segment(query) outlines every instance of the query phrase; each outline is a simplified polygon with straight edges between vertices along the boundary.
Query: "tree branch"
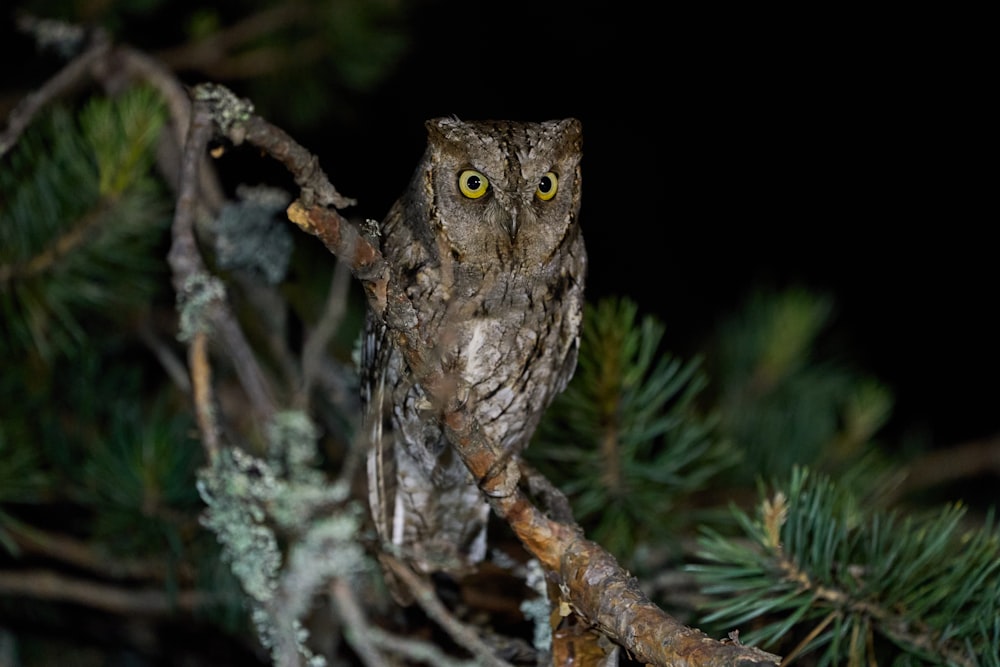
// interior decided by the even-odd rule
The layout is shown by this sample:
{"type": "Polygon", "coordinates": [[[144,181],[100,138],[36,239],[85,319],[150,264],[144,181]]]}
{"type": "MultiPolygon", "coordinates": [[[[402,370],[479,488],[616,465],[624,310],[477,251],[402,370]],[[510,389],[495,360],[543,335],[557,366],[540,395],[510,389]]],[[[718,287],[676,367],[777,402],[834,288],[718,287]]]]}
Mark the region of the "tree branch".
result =
{"type": "Polygon", "coordinates": [[[301,47],[295,49],[296,53],[288,53],[286,49],[278,50],[260,46],[249,53],[237,53],[256,40],[272,35],[283,27],[309,21],[313,14],[306,3],[286,2],[245,17],[233,25],[224,27],[198,40],[158,52],[156,57],[172,70],[197,69],[215,78],[230,78],[236,76],[247,76],[245,62],[249,59],[256,62],[267,56],[262,64],[254,67],[250,73],[258,76],[294,62],[301,67],[303,61],[294,57],[303,55],[301,47]]]}
{"type": "Polygon", "coordinates": [[[342,262],[336,262],[324,310],[313,329],[307,333],[303,346],[302,360],[303,377],[299,403],[308,406],[310,394],[319,375],[322,365],[322,358],[331,339],[339,330],[347,309],[348,297],[351,278],[348,267],[342,262]]]}
{"type": "MultiPolygon", "coordinates": [[[[190,337],[194,343],[190,351],[192,367],[207,370],[207,361],[199,359],[206,354],[199,337],[210,327],[224,344],[233,362],[233,366],[258,418],[264,423],[268,422],[276,409],[268,382],[230,308],[223,291],[214,287],[200,254],[194,234],[194,215],[197,199],[199,166],[213,132],[212,118],[207,103],[196,102],[181,167],[180,186],[173,225],[172,244],[167,258],[172,270],[175,290],[188,313],[193,329],[182,333],[190,337]],[[191,313],[190,308],[201,312],[191,313]]],[[[211,456],[217,452],[217,427],[212,416],[214,407],[208,385],[202,386],[200,394],[197,375],[195,383],[196,408],[206,448],[211,456]]]]}
{"type": "MultiPolygon", "coordinates": [[[[1,516],[0,521],[18,548],[24,552],[44,556],[70,565],[76,568],[87,570],[103,577],[122,579],[145,579],[162,580],[167,578],[169,569],[166,563],[158,560],[126,560],[113,558],[82,541],[63,535],[44,531],[22,523],[8,516],[1,516]]],[[[182,564],[181,576],[187,581],[194,580],[194,574],[190,568],[182,564]]]]}
{"type": "Polygon", "coordinates": [[[990,438],[972,441],[932,451],[916,459],[906,466],[906,476],[897,492],[901,495],[946,483],[988,474],[1000,475],[1000,435],[990,438]]]}
{"type": "Polygon", "coordinates": [[[435,594],[433,588],[402,563],[387,554],[383,560],[413,594],[417,604],[457,642],[476,656],[478,664],[488,667],[512,667],[509,663],[494,656],[491,647],[484,643],[476,633],[453,617],[435,594]]]}
{"type": "Polygon", "coordinates": [[[384,667],[388,661],[384,653],[396,655],[407,659],[411,663],[427,664],[437,667],[476,667],[485,663],[474,660],[460,660],[447,655],[432,643],[418,639],[404,638],[384,631],[366,617],[351,588],[350,584],[342,579],[336,579],[331,584],[331,598],[334,605],[334,610],[347,627],[345,636],[366,667],[384,667]]]}
{"type": "Polygon", "coordinates": [[[16,571],[0,571],[0,595],[26,596],[37,599],[77,603],[91,608],[122,615],[153,615],[170,613],[178,609],[191,610],[202,608],[213,601],[211,595],[198,591],[181,591],[170,595],[161,588],[140,590],[125,588],[67,576],[44,570],[20,570],[16,571]]]}
{"type": "Polygon", "coordinates": [[[74,58],[54,76],[36,91],[26,96],[11,112],[8,118],[8,127],[0,136],[0,158],[17,142],[20,136],[40,111],[54,100],[67,94],[89,78],[95,64],[105,58],[111,49],[110,44],[105,35],[99,32],[95,35],[94,43],[85,52],[74,58]]]}
{"type": "MultiPolygon", "coordinates": [[[[172,122],[173,146],[183,146],[190,123],[190,101],[182,85],[169,69],[159,61],[140,51],[124,46],[113,46],[104,31],[96,30],[90,36],[91,44],[86,50],[71,60],[36,91],[26,96],[9,114],[7,127],[0,135],[0,158],[17,142],[22,133],[45,107],[91,81],[97,81],[107,90],[113,91],[119,89],[123,80],[142,81],[158,91],[167,105],[172,122]]],[[[32,33],[41,41],[47,33],[58,32],[72,35],[83,34],[81,28],[58,21],[36,19],[30,16],[21,16],[17,22],[22,30],[32,33]]],[[[223,199],[221,189],[209,170],[201,169],[200,197],[211,210],[217,210],[223,199]]],[[[176,186],[175,165],[163,172],[169,183],[176,186]]]]}

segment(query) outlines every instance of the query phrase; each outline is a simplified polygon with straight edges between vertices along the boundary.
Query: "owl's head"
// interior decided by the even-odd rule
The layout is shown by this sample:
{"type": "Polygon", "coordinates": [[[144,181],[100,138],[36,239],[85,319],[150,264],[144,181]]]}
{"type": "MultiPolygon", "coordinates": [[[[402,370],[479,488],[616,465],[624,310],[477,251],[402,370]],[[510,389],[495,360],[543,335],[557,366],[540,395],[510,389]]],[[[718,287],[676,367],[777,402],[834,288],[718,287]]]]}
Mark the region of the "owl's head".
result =
{"type": "Polygon", "coordinates": [[[456,260],[473,262],[481,258],[513,259],[519,263],[541,264],[547,262],[556,250],[576,235],[580,200],[581,123],[575,118],[536,123],[501,121],[466,122],[451,117],[427,120],[428,146],[419,177],[431,205],[427,215],[437,238],[445,237],[456,260]]]}

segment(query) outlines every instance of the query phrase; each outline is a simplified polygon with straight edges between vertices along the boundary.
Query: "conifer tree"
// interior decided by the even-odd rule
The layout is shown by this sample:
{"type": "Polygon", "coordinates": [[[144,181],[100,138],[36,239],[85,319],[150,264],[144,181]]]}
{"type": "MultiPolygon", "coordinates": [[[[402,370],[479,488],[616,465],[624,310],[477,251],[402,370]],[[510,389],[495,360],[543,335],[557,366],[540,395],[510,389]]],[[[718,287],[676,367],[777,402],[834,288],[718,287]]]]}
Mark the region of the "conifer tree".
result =
{"type": "MultiPolygon", "coordinates": [[[[363,453],[354,352],[365,302],[352,287],[349,260],[333,258],[285,217],[299,196],[287,183],[266,183],[272,172],[226,133],[254,114],[238,99],[230,128],[200,127],[228,156],[193,180],[182,154],[200,128],[173,70],[103,35],[22,16],[27,32],[61,46],[69,64],[12,112],[0,138],[0,640],[0,663],[37,664],[70,654],[127,652],[239,664],[568,664],[573,659],[630,661],[644,647],[609,648],[614,630],[582,615],[552,583],[553,569],[500,530],[492,560],[473,585],[434,588],[399,571],[418,599],[418,610],[397,608],[380,580],[376,546],[358,480],[363,453]],[[131,622],[153,632],[108,648],[95,639],[131,622]],[[231,186],[227,166],[255,185],[231,186]]],[[[832,298],[803,289],[756,292],[696,358],[686,359],[670,351],[670,328],[629,299],[605,299],[588,305],[576,377],[548,414],[528,452],[523,483],[550,515],[583,531],[639,579],[635,586],[675,618],[716,638],[712,651],[755,645],[799,665],[1000,665],[1000,531],[990,508],[907,504],[901,465],[878,440],[892,408],[891,392],[875,378],[823,355],[819,342],[834,324],[832,298]]],[[[310,34],[337,38],[318,61],[337,64],[336,90],[360,93],[401,51],[403,36],[379,29],[392,7],[352,1],[325,12],[298,6],[272,10],[271,23],[288,29],[281,44],[308,48],[310,34]]],[[[304,67],[291,81],[261,74],[247,89],[272,105],[291,91],[315,104],[292,104],[286,120],[308,122],[336,105],[304,67]]],[[[191,29],[205,40],[250,33],[248,41],[202,66],[217,73],[271,50],[267,32],[213,30],[217,17],[206,11],[191,29]]],[[[196,49],[160,54],[182,70],[196,49]]],[[[283,145],[289,162],[309,163],[290,142],[283,145]]],[[[336,208],[348,199],[317,189],[336,208]]],[[[199,87],[198,95],[226,96],[224,89],[199,87]]]]}

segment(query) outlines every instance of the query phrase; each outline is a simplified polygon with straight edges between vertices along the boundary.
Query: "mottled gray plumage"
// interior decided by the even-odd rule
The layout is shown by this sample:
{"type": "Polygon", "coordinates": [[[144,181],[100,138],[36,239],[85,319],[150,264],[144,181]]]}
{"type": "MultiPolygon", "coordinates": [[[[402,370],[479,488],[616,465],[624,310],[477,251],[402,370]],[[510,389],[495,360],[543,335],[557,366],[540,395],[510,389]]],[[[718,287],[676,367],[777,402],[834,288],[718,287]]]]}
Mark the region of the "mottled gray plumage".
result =
{"type": "MultiPolygon", "coordinates": [[[[428,146],[405,194],[394,204],[380,230],[381,250],[415,307],[423,333],[438,346],[431,360],[446,372],[456,396],[468,406],[487,437],[515,456],[527,445],[545,408],[567,383],[576,365],[586,259],[579,223],[581,126],[575,118],[541,123],[467,122],[445,118],[427,121],[428,146]]],[[[490,511],[472,478],[441,432],[438,412],[425,397],[418,372],[412,371],[392,344],[383,324],[369,315],[362,358],[367,432],[372,441],[368,462],[370,505],[381,538],[395,545],[419,570],[459,572],[485,557],[485,525],[490,511]]]]}

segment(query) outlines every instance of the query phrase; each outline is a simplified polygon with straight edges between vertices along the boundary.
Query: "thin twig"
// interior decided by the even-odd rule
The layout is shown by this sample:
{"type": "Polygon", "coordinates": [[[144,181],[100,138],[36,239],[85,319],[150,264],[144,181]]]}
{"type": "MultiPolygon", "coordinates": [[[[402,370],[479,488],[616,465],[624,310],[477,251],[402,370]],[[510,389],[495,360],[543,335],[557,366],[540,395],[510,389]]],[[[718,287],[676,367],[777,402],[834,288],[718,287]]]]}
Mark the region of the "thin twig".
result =
{"type": "Polygon", "coordinates": [[[181,591],[171,594],[161,589],[144,589],[126,588],[67,576],[44,570],[18,570],[14,571],[0,571],[0,596],[18,596],[46,600],[77,603],[93,609],[124,615],[157,615],[168,614],[178,610],[190,611],[203,608],[214,602],[213,596],[200,591],[181,591]]]}
{"type": "Polygon", "coordinates": [[[303,204],[307,206],[333,206],[340,209],[355,205],[356,201],[340,194],[328,179],[315,156],[295,141],[281,129],[274,126],[257,116],[251,116],[238,126],[240,132],[245,132],[245,140],[266,151],[288,169],[301,189],[303,204]]]}
{"type": "Polygon", "coordinates": [[[157,359],[170,379],[176,387],[186,395],[191,395],[192,387],[185,365],[169,346],[159,337],[152,327],[148,318],[144,318],[138,325],[137,330],[140,339],[150,350],[157,359]]]}
{"type": "Polygon", "coordinates": [[[570,523],[574,521],[570,502],[564,493],[542,474],[527,462],[519,459],[518,463],[521,476],[530,494],[534,497],[538,498],[546,512],[555,520],[562,523],[570,523]]]}
{"type": "Polygon", "coordinates": [[[346,312],[351,276],[349,268],[346,263],[337,261],[335,265],[329,291],[323,313],[313,329],[307,336],[303,347],[302,360],[303,383],[300,395],[300,403],[307,405],[312,388],[321,370],[321,361],[330,340],[339,330],[346,312]]]}
{"type": "Polygon", "coordinates": [[[266,353],[270,355],[272,365],[280,376],[284,386],[297,387],[301,385],[301,367],[295,352],[290,348],[288,331],[289,309],[287,300],[277,287],[260,280],[249,271],[238,270],[233,272],[232,279],[239,287],[242,300],[240,310],[267,315],[247,323],[255,340],[266,346],[266,353]]]}
{"type": "Polygon", "coordinates": [[[211,365],[208,357],[207,344],[207,335],[203,332],[197,332],[191,341],[188,357],[194,391],[194,407],[202,443],[206,450],[208,461],[210,465],[217,460],[220,448],[219,437],[219,426],[215,416],[215,403],[212,385],[211,365]]]}
{"type": "Polygon", "coordinates": [[[8,118],[8,127],[0,136],[0,158],[17,142],[20,136],[40,111],[54,100],[67,94],[76,87],[81,85],[90,77],[93,66],[107,55],[110,50],[109,42],[102,33],[98,33],[92,46],[71,61],[36,91],[26,96],[11,112],[8,118]]]}
{"type": "Polygon", "coordinates": [[[432,587],[403,564],[390,555],[386,555],[384,561],[413,594],[414,599],[430,618],[434,621],[457,643],[473,654],[479,662],[487,667],[511,667],[510,663],[493,656],[493,649],[481,639],[477,633],[454,617],[440,601],[432,587]]]}
{"type": "Polygon", "coordinates": [[[206,76],[215,79],[233,80],[255,78],[287,71],[294,67],[303,67],[312,65],[330,52],[330,44],[321,37],[299,38],[286,46],[260,46],[234,54],[227,54],[211,63],[207,61],[196,65],[197,69],[206,76]]]}
{"type": "Polygon", "coordinates": [[[286,2],[250,15],[230,26],[224,27],[197,41],[161,51],[156,54],[157,58],[174,70],[189,68],[210,72],[219,63],[231,58],[233,52],[239,50],[245,45],[261,37],[271,35],[284,26],[290,25],[313,16],[307,3],[286,2]]]}
{"type": "MultiPolygon", "coordinates": [[[[172,121],[171,128],[176,146],[181,147],[185,145],[191,117],[191,102],[186,90],[171,70],[158,60],[140,51],[126,47],[118,47],[111,57],[123,67],[132,78],[146,82],[160,93],[167,105],[169,115],[172,121]]],[[[225,198],[214,171],[208,168],[208,159],[203,152],[200,158],[201,164],[198,170],[198,194],[197,205],[205,208],[209,215],[214,215],[220,210],[225,198]]],[[[168,182],[175,182],[174,174],[165,172],[168,182]]]]}
{"type": "Polygon", "coordinates": [[[838,610],[832,611],[803,638],[783,659],[780,667],[787,667],[806,647],[811,642],[834,620],[843,613],[838,610]]]}
{"type": "MultiPolygon", "coordinates": [[[[172,271],[175,290],[182,300],[192,297],[192,282],[208,274],[201,257],[194,234],[194,211],[197,199],[199,166],[213,131],[212,118],[206,105],[196,102],[182,161],[180,184],[172,232],[172,243],[168,258],[172,271]]],[[[220,296],[205,304],[208,323],[230,357],[234,369],[257,417],[264,423],[268,422],[276,409],[268,383],[226,300],[220,296]]],[[[214,403],[206,397],[203,407],[209,410],[214,403]]],[[[206,443],[210,456],[215,454],[210,444],[206,443]]]]}
{"type": "Polygon", "coordinates": [[[374,643],[387,651],[400,656],[412,662],[417,662],[435,667],[480,667],[482,663],[474,659],[470,660],[460,660],[449,656],[429,642],[412,639],[389,633],[376,626],[372,626],[369,630],[369,635],[374,643]]]}
{"type": "Polygon", "coordinates": [[[385,667],[389,659],[386,654],[399,656],[409,661],[440,667],[477,667],[482,664],[476,660],[460,660],[446,654],[435,645],[426,641],[402,637],[385,631],[366,618],[348,582],[338,579],[331,583],[331,598],[335,605],[334,611],[341,619],[347,628],[346,637],[351,646],[367,667],[385,667]]]}
{"type": "Polygon", "coordinates": [[[958,480],[967,479],[986,474],[1000,475],[1000,437],[992,437],[934,450],[915,460],[906,466],[906,475],[897,493],[901,495],[958,480]]]}
{"type": "Polygon", "coordinates": [[[248,396],[258,418],[265,423],[269,422],[276,409],[270,384],[261,367],[254,352],[226,301],[220,301],[212,314],[212,326],[240,381],[241,385],[248,396]]]}
{"type": "MultiPolygon", "coordinates": [[[[13,539],[15,545],[26,553],[40,555],[104,577],[124,579],[133,579],[140,578],[162,580],[168,576],[168,568],[165,562],[149,560],[125,560],[113,558],[95,549],[91,545],[71,537],[44,531],[17,521],[9,516],[0,516],[0,522],[9,537],[13,539]]],[[[195,574],[185,567],[181,577],[190,581],[195,574]]]]}
{"type": "Polygon", "coordinates": [[[349,582],[342,579],[336,579],[330,585],[331,597],[334,604],[333,610],[344,623],[346,630],[344,635],[353,650],[367,667],[383,667],[386,663],[386,658],[379,652],[368,631],[373,625],[365,616],[352,591],[349,582]]]}

